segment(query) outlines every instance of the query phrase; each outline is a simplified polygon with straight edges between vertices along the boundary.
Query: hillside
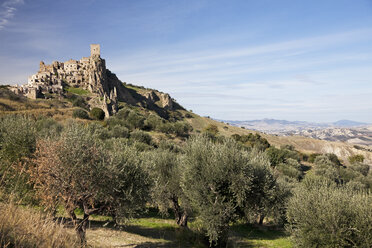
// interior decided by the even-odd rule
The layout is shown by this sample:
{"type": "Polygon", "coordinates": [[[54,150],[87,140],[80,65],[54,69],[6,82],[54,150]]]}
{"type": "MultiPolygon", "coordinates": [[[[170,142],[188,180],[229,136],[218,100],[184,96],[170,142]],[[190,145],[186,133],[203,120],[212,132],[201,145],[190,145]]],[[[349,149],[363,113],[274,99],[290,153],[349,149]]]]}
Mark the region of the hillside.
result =
{"type": "MultiPolygon", "coordinates": [[[[200,116],[194,113],[188,111],[178,104],[167,94],[150,89],[146,89],[139,86],[124,84],[133,98],[137,99],[137,104],[132,107],[147,115],[154,113],[166,119],[172,116],[178,116],[180,121],[185,121],[191,125],[194,133],[201,132],[209,125],[217,125],[220,135],[230,136],[234,134],[242,135],[252,133],[258,133],[269,141],[270,144],[278,147],[289,144],[294,146],[296,150],[305,153],[334,153],[345,162],[347,162],[347,158],[352,155],[359,154],[363,155],[366,159],[366,163],[372,165],[372,150],[367,146],[349,144],[344,142],[336,142],[316,139],[300,136],[284,136],[272,135],[231,125],[223,122],[200,116]],[[146,99],[151,99],[155,104],[148,105],[146,99]],[[170,104],[175,110],[169,110],[170,104]]],[[[73,111],[79,107],[74,105],[74,97],[81,97],[81,93],[70,93],[69,97],[56,99],[31,99],[16,95],[8,90],[6,86],[0,87],[0,115],[11,114],[30,114],[34,116],[41,116],[52,117],[57,120],[62,121],[68,118],[72,118],[73,111]]],[[[164,134],[157,132],[151,132],[152,136],[162,139],[167,138],[164,134]]],[[[120,105],[125,106],[125,102],[120,105]]]]}
{"type": "Polygon", "coordinates": [[[370,147],[366,146],[355,146],[355,145],[343,142],[338,142],[315,139],[307,137],[299,136],[282,136],[267,134],[256,131],[238,127],[227,124],[223,122],[217,121],[209,118],[203,117],[193,114],[194,118],[188,120],[193,127],[197,130],[202,130],[210,124],[216,125],[222,135],[230,136],[234,134],[238,134],[240,135],[252,133],[257,133],[268,140],[270,144],[279,147],[285,145],[293,145],[295,149],[301,152],[310,154],[313,153],[334,153],[345,162],[347,163],[347,158],[352,155],[359,154],[363,155],[366,159],[366,163],[370,164],[372,167],[372,151],[370,147]]]}

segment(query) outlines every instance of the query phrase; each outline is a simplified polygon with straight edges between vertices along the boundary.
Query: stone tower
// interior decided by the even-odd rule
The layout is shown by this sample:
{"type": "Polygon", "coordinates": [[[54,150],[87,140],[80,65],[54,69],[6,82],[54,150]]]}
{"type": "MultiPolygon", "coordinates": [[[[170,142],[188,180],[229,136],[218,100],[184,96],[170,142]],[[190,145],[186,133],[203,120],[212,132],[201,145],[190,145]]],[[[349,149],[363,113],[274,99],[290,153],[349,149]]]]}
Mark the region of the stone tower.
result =
{"type": "Polygon", "coordinates": [[[96,56],[100,57],[100,45],[98,44],[92,44],[90,45],[91,51],[91,57],[96,56]]]}

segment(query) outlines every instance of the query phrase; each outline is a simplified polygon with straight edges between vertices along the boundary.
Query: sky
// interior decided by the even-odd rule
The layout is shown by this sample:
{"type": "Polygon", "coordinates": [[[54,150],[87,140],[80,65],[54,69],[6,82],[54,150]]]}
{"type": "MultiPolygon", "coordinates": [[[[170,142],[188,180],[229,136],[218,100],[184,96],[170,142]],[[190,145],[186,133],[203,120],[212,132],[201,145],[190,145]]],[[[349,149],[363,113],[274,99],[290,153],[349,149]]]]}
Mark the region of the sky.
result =
{"type": "Polygon", "coordinates": [[[101,44],[101,55],[106,61],[107,68],[116,74],[122,81],[155,89],[168,93],[187,109],[203,116],[227,120],[248,120],[268,118],[322,122],[330,122],[345,119],[372,123],[372,0],[178,0],[67,0],[61,1],[39,0],[0,0],[0,84],[22,84],[27,82],[27,77],[37,72],[40,60],[48,64],[54,61],[65,61],[90,55],[89,44],[97,43],[101,44]]]}

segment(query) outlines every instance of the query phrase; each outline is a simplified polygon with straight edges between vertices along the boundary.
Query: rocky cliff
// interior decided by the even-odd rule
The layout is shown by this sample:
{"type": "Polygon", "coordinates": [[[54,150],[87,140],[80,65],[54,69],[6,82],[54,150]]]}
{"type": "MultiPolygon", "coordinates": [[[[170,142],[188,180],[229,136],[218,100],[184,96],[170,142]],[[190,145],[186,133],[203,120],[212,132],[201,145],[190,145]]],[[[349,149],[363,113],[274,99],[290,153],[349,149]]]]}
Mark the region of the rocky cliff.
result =
{"type": "Polygon", "coordinates": [[[152,90],[148,90],[139,92],[128,89],[117,77],[116,75],[106,68],[105,60],[100,57],[100,46],[94,43],[91,47],[91,56],[76,60],[71,59],[65,62],[59,62],[55,61],[49,65],[45,65],[44,62],[40,62],[40,68],[37,73],[29,77],[28,83],[19,87],[12,87],[12,92],[24,95],[30,98],[47,98],[56,95],[59,97],[65,96],[66,88],[77,88],[91,92],[86,98],[89,108],[97,107],[102,108],[107,117],[117,112],[119,106],[119,102],[124,102],[133,105],[137,105],[157,111],[161,115],[166,116],[167,111],[182,109],[169,95],[152,90]]]}

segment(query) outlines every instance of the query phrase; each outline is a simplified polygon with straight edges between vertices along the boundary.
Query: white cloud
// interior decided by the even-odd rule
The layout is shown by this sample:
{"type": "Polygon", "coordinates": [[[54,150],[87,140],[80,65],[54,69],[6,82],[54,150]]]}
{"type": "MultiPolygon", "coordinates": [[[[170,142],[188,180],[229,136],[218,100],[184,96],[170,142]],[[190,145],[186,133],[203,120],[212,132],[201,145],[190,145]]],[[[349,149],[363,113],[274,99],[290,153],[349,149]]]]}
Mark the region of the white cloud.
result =
{"type": "Polygon", "coordinates": [[[8,24],[10,19],[13,18],[17,9],[16,6],[24,4],[24,1],[22,0],[8,0],[1,4],[0,11],[0,30],[4,29],[7,24],[8,24]]]}

